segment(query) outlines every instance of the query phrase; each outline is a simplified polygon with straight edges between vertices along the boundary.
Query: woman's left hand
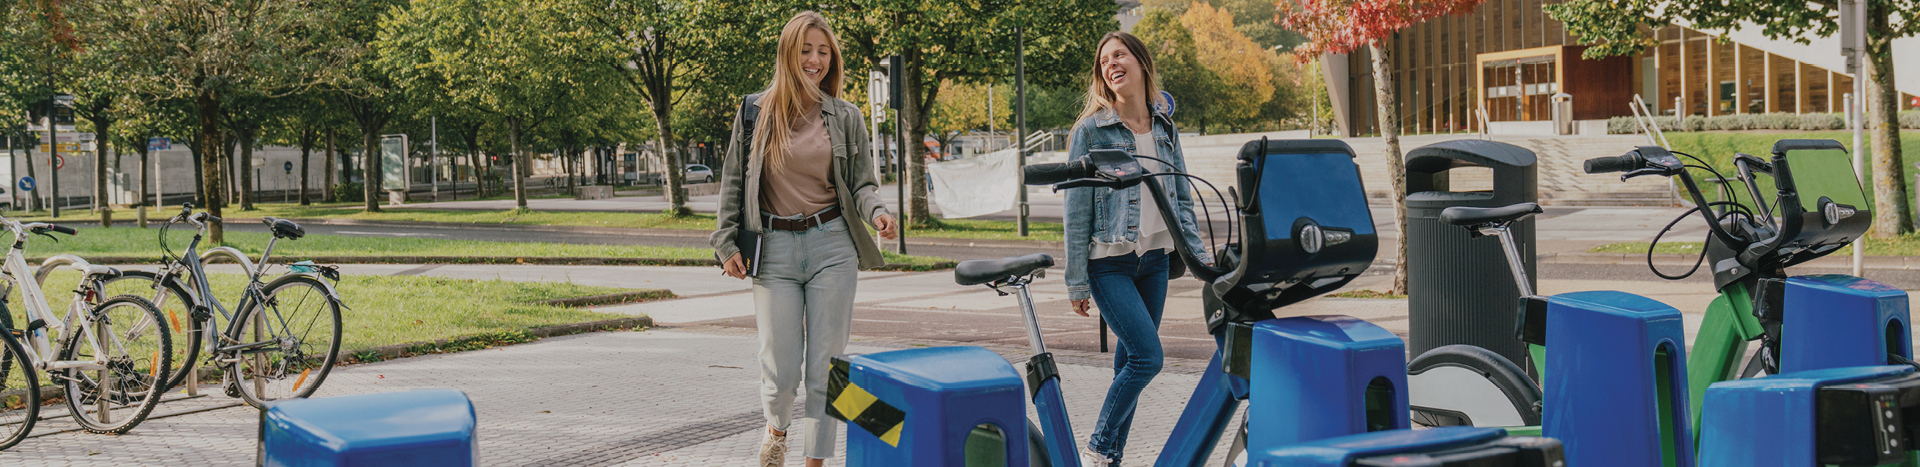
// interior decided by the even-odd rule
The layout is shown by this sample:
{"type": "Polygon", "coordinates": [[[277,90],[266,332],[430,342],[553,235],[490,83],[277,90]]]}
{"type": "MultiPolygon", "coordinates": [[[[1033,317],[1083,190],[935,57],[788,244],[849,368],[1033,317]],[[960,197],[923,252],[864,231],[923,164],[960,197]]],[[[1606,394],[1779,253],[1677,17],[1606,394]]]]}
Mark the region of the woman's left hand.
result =
{"type": "Polygon", "coordinates": [[[889,214],[882,214],[873,219],[873,223],[882,239],[892,240],[898,238],[898,232],[895,218],[889,214]]]}

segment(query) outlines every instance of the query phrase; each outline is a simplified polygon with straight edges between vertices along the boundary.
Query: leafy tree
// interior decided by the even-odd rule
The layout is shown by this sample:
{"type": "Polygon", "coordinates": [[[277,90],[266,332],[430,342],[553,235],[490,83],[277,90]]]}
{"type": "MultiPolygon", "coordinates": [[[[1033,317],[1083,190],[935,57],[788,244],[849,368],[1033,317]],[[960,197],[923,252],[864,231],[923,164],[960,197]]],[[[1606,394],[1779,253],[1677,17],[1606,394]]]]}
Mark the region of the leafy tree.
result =
{"type": "MultiPolygon", "coordinates": [[[[673,107],[696,87],[676,84],[717,78],[723,81],[708,93],[736,90],[754,71],[743,71],[743,67],[771,70],[771,46],[777,38],[782,10],[776,2],[750,2],[707,0],[664,2],[644,0],[577,1],[566,11],[588,52],[584,59],[609,72],[649,105],[656,128],[657,147],[666,155],[667,200],[674,215],[689,215],[684,184],[683,159],[674,144],[673,107]]],[[[709,102],[719,96],[708,95],[709,102]]]]}
{"type": "MultiPolygon", "coordinates": [[[[1397,232],[1407,232],[1405,199],[1406,191],[1403,156],[1399,145],[1398,108],[1391,72],[1391,41],[1381,40],[1401,30],[1440,16],[1467,14],[1484,0],[1297,0],[1283,0],[1275,3],[1284,26],[1305,36],[1309,41],[1294,49],[1294,60],[1307,61],[1326,53],[1346,53],[1365,46],[1371,55],[1379,126],[1387,147],[1388,171],[1392,178],[1393,200],[1397,232]]],[[[1402,234],[1395,239],[1396,263],[1393,290],[1405,292],[1407,283],[1407,242],[1402,234]]]]}
{"type": "Polygon", "coordinates": [[[952,153],[952,142],[969,131],[985,131],[990,127],[997,130],[1008,130],[1012,121],[1012,90],[1005,86],[998,86],[990,97],[987,86],[980,84],[956,84],[948,83],[948,92],[942,93],[933,107],[928,126],[933,130],[935,139],[940,143],[943,152],[952,153]],[[993,108],[990,119],[988,104],[990,98],[993,108]]]}
{"type": "MultiPolygon", "coordinates": [[[[218,217],[225,203],[222,193],[226,175],[216,149],[227,146],[219,127],[224,104],[231,96],[253,94],[276,96],[298,92],[334,80],[341,63],[353,57],[353,50],[334,47],[327,32],[336,29],[334,0],[290,0],[269,2],[254,0],[197,0],[193,1],[93,0],[90,4],[86,35],[115,45],[113,61],[121,78],[141,92],[161,96],[191,96],[198,119],[197,154],[201,163],[201,189],[206,212],[218,217]]],[[[209,226],[212,242],[224,241],[223,227],[217,222],[209,226]]]]}
{"type": "Polygon", "coordinates": [[[903,213],[909,226],[932,222],[927,197],[923,142],[929,131],[930,112],[942,90],[942,82],[977,83],[991,79],[1009,83],[1014,70],[1014,52],[1018,28],[1024,29],[1026,73],[1029,87],[1064,86],[1083,78],[1092,65],[1094,43],[1104,32],[1116,29],[1115,4],[1110,0],[1065,0],[1046,2],[1019,0],[930,0],[906,3],[896,0],[849,0],[822,12],[832,19],[843,43],[850,77],[878,68],[881,60],[896,53],[902,57],[903,76],[890,77],[901,82],[905,98],[899,111],[910,155],[906,157],[910,195],[903,213]]]}
{"type": "MultiPolygon", "coordinates": [[[[1566,23],[1567,31],[1594,45],[1583,54],[1590,58],[1639,53],[1658,44],[1655,38],[1643,34],[1642,27],[1656,28],[1682,19],[1694,30],[1726,32],[1759,24],[1763,34],[1773,39],[1789,39],[1805,44],[1812,37],[1827,37],[1839,32],[1836,0],[1754,0],[1730,2],[1687,2],[1660,0],[1571,0],[1565,3],[1543,7],[1551,18],[1566,23]]],[[[1899,93],[1895,85],[1892,40],[1920,34],[1920,0],[1868,0],[1866,56],[1861,70],[1867,77],[1867,130],[1872,136],[1874,211],[1873,236],[1889,237],[1913,231],[1912,213],[1902,174],[1904,170],[1898,121],[1899,93]]]]}
{"type": "Polygon", "coordinates": [[[1180,16],[1180,22],[1192,36],[1194,49],[1199,63],[1218,78],[1211,102],[1202,119],[1202,130],[1208,122],[1232,127],[1241,127],[1253,120],[1259,112],[1261,106],[1272,97],[1274,90],[1270,65],[1271,54],[1234,29],[1232,16],[1228,12],[1205,3],[1196,3],[1180,16]]]}

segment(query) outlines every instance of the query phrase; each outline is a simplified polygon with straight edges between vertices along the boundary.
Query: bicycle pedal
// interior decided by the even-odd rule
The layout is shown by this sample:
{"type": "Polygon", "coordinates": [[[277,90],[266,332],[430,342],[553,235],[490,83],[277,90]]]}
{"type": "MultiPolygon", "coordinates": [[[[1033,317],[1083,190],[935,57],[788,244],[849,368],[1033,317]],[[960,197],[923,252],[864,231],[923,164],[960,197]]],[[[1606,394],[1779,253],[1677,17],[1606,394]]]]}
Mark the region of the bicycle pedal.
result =
{"type": "Polygon", "coordinates": [[[202,305],[200,306],[196,306],[189,314],[194,322],[203,322],[212,318],[211,310],[206,306],[202,305]]]}
{"type": "Polygon", "coordinates": [[[227,396],[231,398],[238,398],[242,397],[241,391],[237,382],[229,380],[227,384],[224,385],[224,391],[227,396]]]}

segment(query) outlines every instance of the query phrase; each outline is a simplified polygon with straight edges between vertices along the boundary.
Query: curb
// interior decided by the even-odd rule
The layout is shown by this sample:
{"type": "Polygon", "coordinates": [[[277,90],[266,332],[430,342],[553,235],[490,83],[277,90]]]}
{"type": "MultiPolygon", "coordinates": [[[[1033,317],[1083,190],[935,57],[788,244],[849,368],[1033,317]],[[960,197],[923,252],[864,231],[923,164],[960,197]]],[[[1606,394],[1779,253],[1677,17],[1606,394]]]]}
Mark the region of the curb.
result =
{"type": "MultiPolygon", "coordinates": [[[[525,333],[537,339],[590,332],[654,327],[653,321],[649,315],[589,322],[555,325],[523,329],[525,333]]],[[[430,354],[459,352],[416,352],[412,349],[424,347],[431,349],[451,343],[469,336],[386,345],[367,348],[341,351],[341,363],[372,363],[361,360],[361,356],[371,354],[380,361],[384,361],[430,354]]]]}
{"type": "MultiPolygon", "coordinates": [[[[720,266],[719,260],[707,259],[604,257],[501,257],[429,256],[297,256],[318,263],[347,264],[517,264],[540,265],[606,265],[629,266],[720,266]]],[[[951,269],[958,263],[951,261],[945,261],[927,265],[917,265],[902,263],[891,263],[872,269],[882,271],[927,271],[951,269]]],[[[162,260],[156,257],[112,256],[93,256],[86,259],[96,264],[157,264],[162,260]]],[[[28,258],[30,262],[44,262],[46,258],[28,258]]]]}
{"type": "MultiPolygon", "coordinates": [[[[569,226],[505,224],[457,223],[414,221],[393,221],[321,218],[287,218],[301,224],[352,226],[381,226],[438,229],[481,228],[501,230],[516,230],[589,234],[655,237],[708,238],[709,230],[679,229],[569,226]]],[[[1064,242],[1041,240],[1011,240],[917,237],[909,236],[907,242],[911,245],[966,247],[1041,248],[1064,248],[1064,242]]],[[[256,223],[261,221],[257,218],[227,218],[227,222],[246,223],[256,223]]]]}
{"type": "Polygon", "coordinates": [[[643,302],[657,300],[677,298],[679,297],[668,289],[646,289],[629,292],[554,299],[530,302],[534,304],[567,307],[585,307],[643,302]]]}

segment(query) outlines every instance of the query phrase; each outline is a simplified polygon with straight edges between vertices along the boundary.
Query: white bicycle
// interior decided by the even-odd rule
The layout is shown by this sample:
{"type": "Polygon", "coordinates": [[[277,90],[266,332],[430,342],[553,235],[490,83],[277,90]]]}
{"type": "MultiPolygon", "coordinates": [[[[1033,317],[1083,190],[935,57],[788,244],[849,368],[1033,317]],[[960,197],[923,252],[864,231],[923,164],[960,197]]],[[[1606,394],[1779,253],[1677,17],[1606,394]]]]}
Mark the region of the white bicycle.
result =
{"type": "Polygon", "coordinates": [[[0,449],[7,449],[24,439],[36,423],[43,396],[37,372],[46,372],[49,383],[58,388],[75,421],[89,433],[124,434],[145,420],[164,395],[172,364],[171,336],[158,310],[146,299],[133,295],[103,298],[103,283],[120,276],[118,269],[93,265],[84,265],[85,275],[63,317],[56,317],[23,254],[31,235],[76,234],[72,228],[42,223],[22,223],[0,217],[0,226],[13,234],[14,240],[0,268],[0,280],[19,292],[23,324],[0,301],[0,449]]]}

